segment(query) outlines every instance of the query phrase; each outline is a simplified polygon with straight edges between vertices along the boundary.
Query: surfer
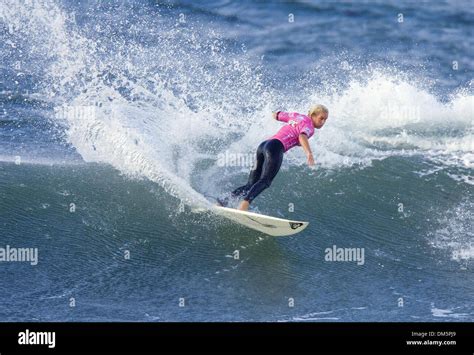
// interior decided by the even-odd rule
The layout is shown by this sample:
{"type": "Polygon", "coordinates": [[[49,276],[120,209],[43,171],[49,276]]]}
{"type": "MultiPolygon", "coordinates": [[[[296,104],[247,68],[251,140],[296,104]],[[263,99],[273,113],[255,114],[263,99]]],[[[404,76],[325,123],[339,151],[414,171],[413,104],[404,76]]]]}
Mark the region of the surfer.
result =
{"type": "MultiPolygon", "coordinates": [[[[297,145],[301,146],[305,152],[308,165],[314,165],[314,158],[308,141],[314,133],[314,128],[318,129],[322,128],[328,117],[328,109],[323,105],[316,105],[309,110],[308,115],[306,115],[295,112],[290,113],[281,111],[273,112],[273,119],[287,123],[276,134],[261,143],[258,147],[256,155],[256,162],[250,173],[247,184],[238,188],[231,192],[230,198],[243,198],[238,207],[239,210],[247,211],[251,202],[264,190],[269,187],[280,169],[283,159],[284,153],[297,145]]],[[[218,203],[222,206],[227,206],[229,197],[226,198],[218,199],[218,203]]]]}

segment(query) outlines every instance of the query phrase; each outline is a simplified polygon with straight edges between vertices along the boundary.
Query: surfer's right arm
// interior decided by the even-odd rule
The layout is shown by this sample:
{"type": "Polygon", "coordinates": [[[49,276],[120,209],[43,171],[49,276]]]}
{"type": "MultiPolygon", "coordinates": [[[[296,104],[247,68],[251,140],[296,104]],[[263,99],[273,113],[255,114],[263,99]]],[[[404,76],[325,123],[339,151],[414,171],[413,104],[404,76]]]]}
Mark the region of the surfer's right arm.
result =
{"type": "Polygon", "coordinates": [[[288,122],[289,118],[290,118],[289,113],[282,111],[277,111],[272,113],[274,119],[278,121],[284,122],[288,122]]]}

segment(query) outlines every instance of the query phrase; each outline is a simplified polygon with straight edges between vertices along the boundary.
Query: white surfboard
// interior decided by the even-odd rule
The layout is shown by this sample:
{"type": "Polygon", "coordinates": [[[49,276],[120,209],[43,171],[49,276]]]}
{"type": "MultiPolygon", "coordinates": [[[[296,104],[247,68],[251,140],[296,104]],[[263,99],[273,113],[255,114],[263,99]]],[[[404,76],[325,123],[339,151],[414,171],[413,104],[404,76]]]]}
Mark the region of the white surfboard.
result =
{"type": "Polygon", "coordinates": [[[212,206],[211,211],[218,215],[222,216],[228,219],[252,229],[262,232],[271,236],[289,236],[300,232],[306,228],[309,224],[309,222],[298,221],[290,220],[268,216],[251,212],[242,211],[236,209],[218,206],[212,206]]]}

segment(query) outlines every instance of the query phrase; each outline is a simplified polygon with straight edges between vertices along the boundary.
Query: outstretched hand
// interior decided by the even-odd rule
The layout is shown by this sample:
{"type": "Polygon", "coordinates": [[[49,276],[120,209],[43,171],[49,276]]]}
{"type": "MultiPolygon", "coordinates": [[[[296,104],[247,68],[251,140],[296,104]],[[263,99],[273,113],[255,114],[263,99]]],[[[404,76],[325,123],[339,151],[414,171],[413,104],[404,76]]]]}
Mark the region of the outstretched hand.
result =
{"type": "Polygon", "coordinates": [[[314,166],[315,164],[314,158],[312,154],[309,154],[307,157],[307,162],[309,166],[314,166]]]}

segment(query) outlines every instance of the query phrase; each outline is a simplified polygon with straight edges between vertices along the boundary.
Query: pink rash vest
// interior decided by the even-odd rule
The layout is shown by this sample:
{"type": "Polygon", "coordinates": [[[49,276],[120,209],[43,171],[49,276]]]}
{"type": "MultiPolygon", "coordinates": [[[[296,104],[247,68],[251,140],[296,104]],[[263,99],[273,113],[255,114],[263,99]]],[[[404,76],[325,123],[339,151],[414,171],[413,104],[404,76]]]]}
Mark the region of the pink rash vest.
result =
{"type": "Polygon", "coordinates": [[[306,134],[309,139],[314,133],[314,127],[311,118],[303,114],[295,112],[286,112],[279,111],[277,114],[277,120],[288,123],[281,128],[276,134],[268,139],[277,139],[281,141],[284,147],[285,152],[297,145],[299,145],[299,134],[306,134]]]}

